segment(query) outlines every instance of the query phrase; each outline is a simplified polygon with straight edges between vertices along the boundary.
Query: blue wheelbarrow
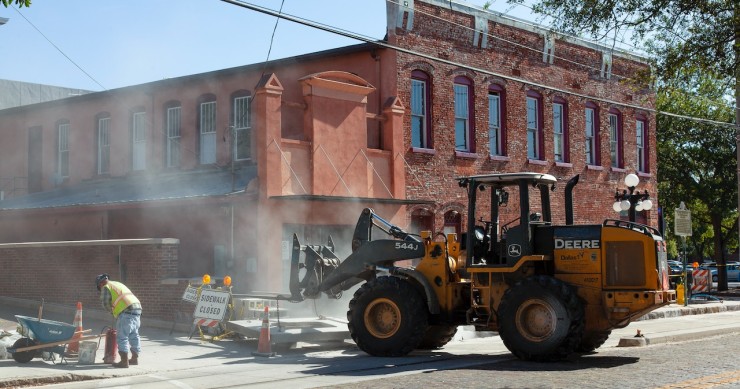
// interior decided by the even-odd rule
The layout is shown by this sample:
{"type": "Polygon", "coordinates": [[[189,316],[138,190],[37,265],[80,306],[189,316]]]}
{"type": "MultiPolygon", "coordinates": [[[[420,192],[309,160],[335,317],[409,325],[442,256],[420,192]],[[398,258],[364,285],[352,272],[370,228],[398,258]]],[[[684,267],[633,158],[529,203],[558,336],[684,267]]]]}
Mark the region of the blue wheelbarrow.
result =
{"type": "Polygon", "coordinates": [[[17,340],[7,351],[12,354],[13,358],[16,362],[23,363],[29,362],[36,357],[41,357],[46,360],[55,361],[54,354],[58,354],[63,362],[67,344],[80,341],[87,339],[97,338],[100,336],[83,336],[80,334],[75,338],[76,327],[70,324],[45,319],[16,315],[15,316],[19,324],[18,332],[24,337],[17,340]]]}

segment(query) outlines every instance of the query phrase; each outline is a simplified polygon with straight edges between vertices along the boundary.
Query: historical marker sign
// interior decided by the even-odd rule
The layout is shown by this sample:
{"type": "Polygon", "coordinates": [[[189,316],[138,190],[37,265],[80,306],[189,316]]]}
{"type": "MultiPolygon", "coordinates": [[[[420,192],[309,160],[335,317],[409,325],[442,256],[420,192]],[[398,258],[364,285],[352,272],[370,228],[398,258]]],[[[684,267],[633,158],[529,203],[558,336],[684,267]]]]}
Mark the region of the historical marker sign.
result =
{"type": "Polygon", "coordinates": [[[692,236],[691,212],[685,208],[685,205],[682,201],[680,208],[675,209],[674,224],[674,231],[676,236],[680,236],[684,237],[688,236],[692,236]]]}

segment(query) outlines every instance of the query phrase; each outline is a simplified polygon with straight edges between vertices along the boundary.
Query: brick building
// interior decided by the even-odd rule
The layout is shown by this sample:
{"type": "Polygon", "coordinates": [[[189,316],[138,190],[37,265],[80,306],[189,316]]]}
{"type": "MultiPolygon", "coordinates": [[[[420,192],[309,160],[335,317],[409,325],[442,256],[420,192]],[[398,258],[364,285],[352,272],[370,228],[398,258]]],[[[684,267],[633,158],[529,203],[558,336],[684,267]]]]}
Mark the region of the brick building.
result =
{"type": "MultiPolygon", "coordinates": [[[[217,275],[232,274],[240,290],[286,291],[290,238],[296,232],[303,240],[324,242],[330,233],[346,255],[355,221],[365,206],[398,225],[442,231],[459,231],[465,212],[465,195],[453,178],[471,174],[526,171],[545,172],[565,180],[579,173],[582,179],[575,192],[577,222],[598,222],[615,215],[611,208],[614,191],[627,173],[635,172],[643,179],[640,188],[656,193],[655,132],[652,91],[626,82],[622,79],[648,67],[640,58],[573,38],[557,36],[540,27],[473,6],[441,0],[413,0],[401,6],[388,2],[388,32],[385,42],[363,44],[279,60],[155,82],[0,111],[0,178],[27,177],[29,194],[0,200],[0,242],[178,238],[179,264],[167,277],[192,278],[206,272],[217,275]]],[[[563,222],[562,198],[555,197],[553,217],[563,222]]],[[[655,211],[639,214],[642,221],[655,225],[655,211]]],[[[519,214],[512,208],[502,219],[519,214]]]]}

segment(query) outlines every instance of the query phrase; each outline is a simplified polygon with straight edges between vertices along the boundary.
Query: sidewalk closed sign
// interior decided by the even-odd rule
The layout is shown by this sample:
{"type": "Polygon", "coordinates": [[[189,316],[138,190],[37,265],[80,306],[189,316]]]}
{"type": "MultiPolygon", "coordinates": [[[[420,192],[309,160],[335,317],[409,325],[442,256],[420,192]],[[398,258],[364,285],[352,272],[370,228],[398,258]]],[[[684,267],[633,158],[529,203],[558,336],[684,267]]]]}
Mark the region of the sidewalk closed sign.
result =
{"type": "Polygon", "coordinates": [[[197,288],[196,288],[192,286],[188,286],[183,294],[182,299],[182,300],[193,303],[197,303],[197,288]]]}
{"type": "Polygon", "coordinates": [[[224,319],[229,301],[230,295],[228,291],[220,291],[218,290],[202,289],[193,316],[195,318],[216,320],[220,322],[224,319]]]}

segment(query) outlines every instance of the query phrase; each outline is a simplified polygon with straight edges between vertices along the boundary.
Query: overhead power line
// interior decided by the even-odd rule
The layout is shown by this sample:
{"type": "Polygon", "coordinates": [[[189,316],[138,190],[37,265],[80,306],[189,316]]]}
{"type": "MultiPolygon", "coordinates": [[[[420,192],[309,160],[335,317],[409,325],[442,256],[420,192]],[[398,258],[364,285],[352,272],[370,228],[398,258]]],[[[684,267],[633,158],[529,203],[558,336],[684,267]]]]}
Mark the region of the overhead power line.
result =
{"type": "Polygon", "coordinates": [[[488,70],[444,59],[398,46],[356,33],[277,11],[238,0],[221,0],[221,1],[247,9],[287,20],[296,23],[327,32],[343,36],[389,49],[423,58],[436,62],[462,68],[512,81],[577,97],[633,109],[643,110],[647,112],[709,124],[734,128],[734,124],[708,119],[694,117],[656,110],[656,109],[602,98],[574,92],[551,86],[516,77],[505,75],[488,70]]]}

